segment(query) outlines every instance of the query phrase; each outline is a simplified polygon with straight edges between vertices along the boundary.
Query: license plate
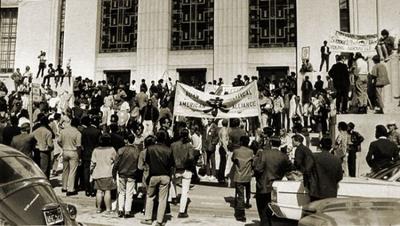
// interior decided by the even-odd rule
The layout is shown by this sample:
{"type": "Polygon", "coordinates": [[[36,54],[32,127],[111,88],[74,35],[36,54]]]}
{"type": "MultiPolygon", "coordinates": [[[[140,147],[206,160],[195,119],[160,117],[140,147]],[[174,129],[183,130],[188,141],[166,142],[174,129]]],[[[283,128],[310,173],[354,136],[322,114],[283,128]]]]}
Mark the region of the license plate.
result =
{"type": "Polygon", "coordinates": [[[55,209],[47,210],[43,211],[44,216],[46,223],[46,225],[52,225],[60,223],[64,221],[62,211],[60,207],[59,207],[55,209]]]}

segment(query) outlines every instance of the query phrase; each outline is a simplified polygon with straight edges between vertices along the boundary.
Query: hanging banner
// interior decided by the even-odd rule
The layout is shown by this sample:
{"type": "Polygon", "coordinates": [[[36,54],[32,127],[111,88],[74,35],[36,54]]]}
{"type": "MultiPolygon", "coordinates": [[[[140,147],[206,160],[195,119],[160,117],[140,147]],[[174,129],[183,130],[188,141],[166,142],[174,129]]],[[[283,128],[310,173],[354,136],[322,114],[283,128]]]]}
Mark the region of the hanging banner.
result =
{"type": "Polygon", "coordinates": [[[329,44],[330,50],[333,52],[363,52],[361,53],[370,52],[375,52],[375,48],[378,42],[378,37],[376,34],[370,35],[359,35],[347,33],[346,32],[336,31],[335,35],[330,38],[329,44]]]}
{"type": "Polygon", "coordinates": [[[260,110],[257,85],[255,81],[233,93],[221,96],[215,95],[200,91],[194,88],[177,82],[175,97],[174,116],[180,116],[202,118],[238,118],[259,116],[260,110]]]}

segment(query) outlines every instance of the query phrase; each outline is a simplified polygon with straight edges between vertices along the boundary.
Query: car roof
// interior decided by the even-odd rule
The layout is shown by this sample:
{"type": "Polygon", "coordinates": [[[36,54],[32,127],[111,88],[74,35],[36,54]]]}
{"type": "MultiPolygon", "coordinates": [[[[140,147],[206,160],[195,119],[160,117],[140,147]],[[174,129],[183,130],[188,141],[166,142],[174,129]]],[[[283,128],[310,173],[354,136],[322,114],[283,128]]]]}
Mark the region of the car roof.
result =
{"type": "Polygon", "coordinates": [[[10,147],[3,144],[0,144],[0,158],[9,157],[16,157],[14,156],[21,157],[27,157],[23,153],[15,149],[10,147]]]}

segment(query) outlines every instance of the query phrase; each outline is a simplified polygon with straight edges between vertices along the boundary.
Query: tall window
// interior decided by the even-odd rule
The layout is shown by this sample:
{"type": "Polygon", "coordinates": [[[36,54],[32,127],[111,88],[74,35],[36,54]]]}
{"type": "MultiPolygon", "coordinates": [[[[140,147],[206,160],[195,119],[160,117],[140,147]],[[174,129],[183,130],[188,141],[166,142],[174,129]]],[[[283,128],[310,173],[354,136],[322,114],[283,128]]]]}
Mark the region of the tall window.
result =
{"type": "Polygon", "coordinates": [[[214,0],[172,0],[172,35],[171,50],[186,50],[209,49],[213,48],[214,29],[213,25],[214,21],[214,0]]]}
{"type": "Polygon", "coordinates": [[[137,32],[138,10],[138,0],[101,0],[102,19],[101,20],[101,30],[100,51],[101,53],[116,52],[132,52],[136,51],[137,43],[137,32]]]}
{"type": "Polygon", "coordinates": [[[13,72],[15,60],[16,32],[17,34],[17,18],[18,12],[17,8],[1,8],[0,19],[0,73],[9,73],[13,72]]]}
{"type": "Polygon", "coordinates": [[[252,48],[279,47],[294,47],[296,44],[296,0],[250,0],[249,19],[250,26],[249,27],[249,47],[252,48]]]}
{"type": "Polygon", "coordinates": [[[339,0],[340,19],[340,30],[344,32],[350,32],[350,15],[349,4],[349,0],[339,0]]]}
{"type": "Polygon", "coordinates": [[[59,31],[59,37],[58,56],[58,64],[61,65],[63,64],[63,57],[64,43],[65,17],[66,4],[66,0],[61,0],[60,12],[59,31]]]}

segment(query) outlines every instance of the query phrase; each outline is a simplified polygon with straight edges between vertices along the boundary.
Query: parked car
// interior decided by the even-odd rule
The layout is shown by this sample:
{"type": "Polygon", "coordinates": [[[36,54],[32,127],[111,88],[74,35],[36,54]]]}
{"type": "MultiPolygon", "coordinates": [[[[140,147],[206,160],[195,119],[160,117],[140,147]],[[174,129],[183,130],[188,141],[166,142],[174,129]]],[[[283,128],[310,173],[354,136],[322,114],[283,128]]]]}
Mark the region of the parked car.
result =
{"type": "MultiPolygon", "coordinates": [[[[338,194],[338,198],[351,197],[364,197],[387,198],[400,198],[400,161],[390,166],[375,173],[372,173],[358,178],[346,177],[339,183],[338,194]]],[[[303,215],[303,207],[309,204],[310,200],[308,194],[303,185],[302,181],[285,181],[276,181],[273,183],[272,200],[269,206],[275,215],[282,218],[297,220],[301,219],[303,215]]]]}
{"type": "Polygon", "coordinates": [[[62,225],[79,225],[75,220],[77,213],[75,206],[63,203],[56,195],[50,183],[37,165],[28,157],[22,153],[5,145],[0,145],[0,225],[53,225],[57,224],[62,225]]]}
{"type": "Polygon", "coordinates": [[[299,221],[299,226],[335,226],[340,225],[353,226],[357,225],[361,226],[368,225],[385,226],[400,225],[400,219],[397,215],[400,211],[400,199],[378,198],[347,198],[343,199],[339,198],[331,198],[313,202],[305,208],[305,213],[310,214],[299,221]]]}

